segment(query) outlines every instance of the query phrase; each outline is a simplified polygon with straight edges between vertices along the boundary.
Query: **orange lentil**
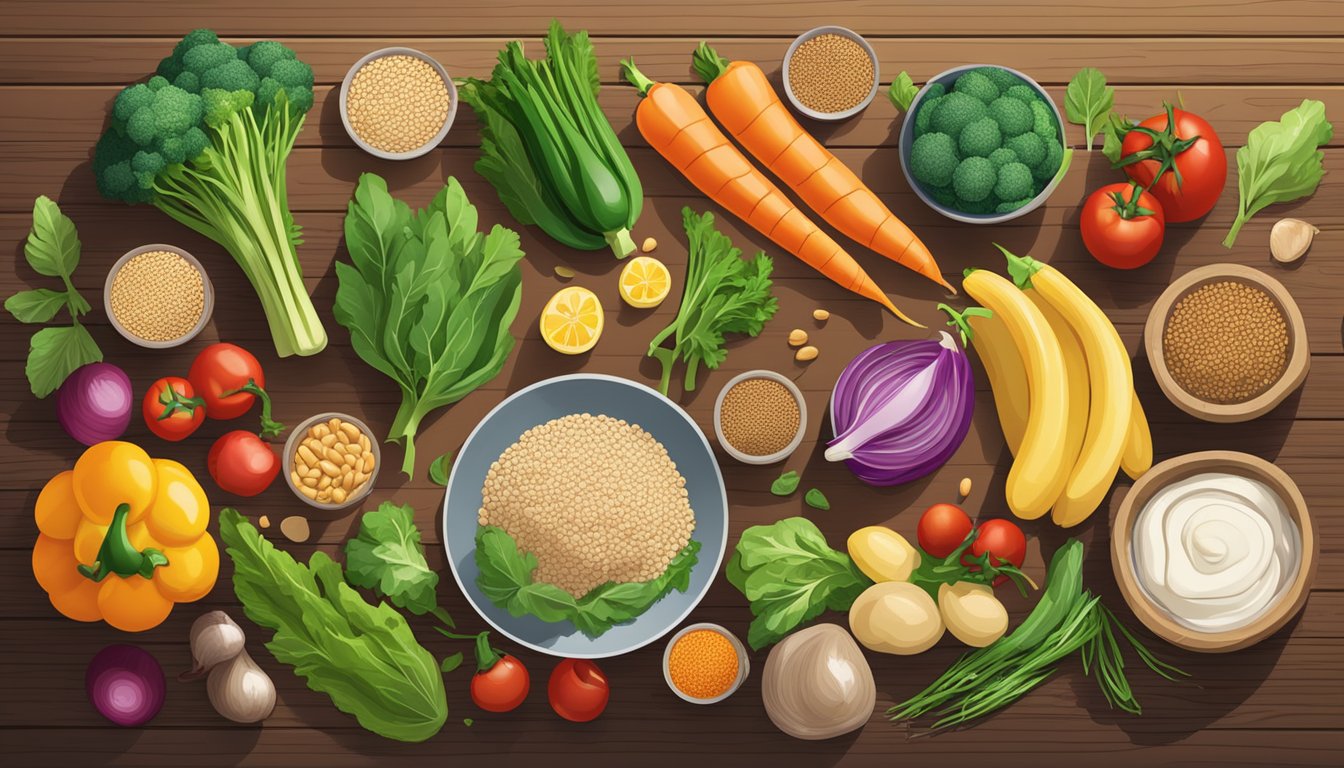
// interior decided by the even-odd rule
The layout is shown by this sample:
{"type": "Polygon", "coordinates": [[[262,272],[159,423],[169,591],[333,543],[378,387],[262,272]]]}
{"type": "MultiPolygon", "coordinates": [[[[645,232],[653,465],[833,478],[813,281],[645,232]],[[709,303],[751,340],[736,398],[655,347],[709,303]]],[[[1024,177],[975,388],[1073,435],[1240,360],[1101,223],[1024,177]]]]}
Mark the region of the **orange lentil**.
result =
{"type": "Polygon", "coordinates": [[[688,633],[677,640],[672,649],[668,661],[669,674],[674,685],[686,695],[699,699],[709,699],[722,695],[732,688],[738,677],[739,663],[736,651],[730,640],[720,632],[709,629],[700,629],[688,633]]]}

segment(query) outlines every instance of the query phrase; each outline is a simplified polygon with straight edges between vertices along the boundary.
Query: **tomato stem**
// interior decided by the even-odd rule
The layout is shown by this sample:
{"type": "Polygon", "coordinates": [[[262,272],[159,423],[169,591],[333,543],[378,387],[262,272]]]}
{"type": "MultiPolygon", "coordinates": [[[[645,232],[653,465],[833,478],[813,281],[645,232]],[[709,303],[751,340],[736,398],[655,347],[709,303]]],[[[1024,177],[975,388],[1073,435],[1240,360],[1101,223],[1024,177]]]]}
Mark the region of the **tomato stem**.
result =
{"type": "Polygon", "coordinates": [[[1139,217],[1153,216],[1156,212],[1154,210],[1142,207],[1138,204],[1141,196],[1148,190],[1131,179],[1130,184],[1130,199],[1126,202],[1121,191],[1109,192],[1108,196],[1116,203],[1111,208],[1124,220],[1129,220],[1139,217]]]}
{"type": "Polygon", "coordinates": [[[199,397],[187,397],[169,382],[158,398],[159,404],[163,406],[163,410],[156,420],[163,421],[179,412],[186,413],[189,417],[194,415],[196,410],[205,407],[205,401],[199,397]]]}
{"type": "Polygon", "coordinates": [[[239,388],[222,393],[221,398],[240,393],[246,393],[254,395],[262,404],[260,436],[264,438],[277,436],[285,430],[285,426],[271,418],[272,403],[266,391],[256,383],[255,379],[249,378],[247,384],[239,388]]]}
{"type": "Polygon", "coordinates": [[[492,668],[506,655],[501,651],[492,647],[489,642],[489,630],[483,631],[475,635],[452,633],[440,627],[434,627],[439,632],[450,639],[467,640],[474,640],[478,674],[486,672],[492,668]]]}
{"type": "Polygon", "coordinates": [[[1150,189],[1169,170],[1174,173],[1178,187],[1182,186],[1183,180],[1179,169],[1175,164],[1178,156],[1193,146],[1202,137],[1198,135],[1183,139],[1176,136],[1174,110],[1170,102],[1164,102],[1167,121],[1165,128],[1160,131],[1141,126],[1132,127],[1128,132],[1137,132],[1148,137],[1153,142],[1150,146],[1122,157],[1113,167],[1120,168],[1150,160],[1158,162],[1159,168],[1149,185],[1150,189]]]}

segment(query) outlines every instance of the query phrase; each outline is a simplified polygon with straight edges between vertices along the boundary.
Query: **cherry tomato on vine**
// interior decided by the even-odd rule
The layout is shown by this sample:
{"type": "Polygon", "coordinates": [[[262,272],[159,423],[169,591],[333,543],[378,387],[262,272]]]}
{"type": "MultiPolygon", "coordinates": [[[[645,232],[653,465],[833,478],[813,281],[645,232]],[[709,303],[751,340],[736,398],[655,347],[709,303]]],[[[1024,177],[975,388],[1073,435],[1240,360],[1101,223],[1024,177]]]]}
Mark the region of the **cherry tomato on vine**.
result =
{"type": "MultiPolygon", "coordinates": [[[[1020,527],[1007,519],[992,519],[979,524],[976,538],[969,551],[970,555],[979,556],[988,554],[990,565],[997,565],[1006,562],[1020,568],[1025,560],[1026,552],[1026,538],[1020,527]]],[[[1008,580],[1008,576],[999,576],[994,582],[995,587],[1008,580]]]]}
{"type": "Polygon", "coordinates": [[[239,346],[228,343],[216,343],[206,347],[197,356],[190,367],[188,378],[205,404],[206,414],[211,419],[226,420],[236,418],[246,413],[257,399],[262,401],[261,436],[266,437],[280,434],[285,427],[270,419],[271,401],[265,390],[265,376],[259,361],[251,353],[239,346]]]}
{"type": "Polygon", "coordinates": [[[938,503],[928,508],[920,518],[917,529],[917,537],[920,547],[933,558],[945,558],[960,546],[972,529],[972,523],[968,515],[958,506],[946,503],[938,503]]]}
{"type": "Polygon", "coordinates": [[[189,380],[171,376],[158,379],[147,390],[142,400],[142,417],[151,432],[163,439],[176,442],[184,439],[196,431],[205,420],[205,407],[202,399],[195,396],[195,391],[189,380]]]}
{"type": "Polygon", "coordinates": [[[473,702],[483,710],[501,713],[511,711],[523,703],[530,689],[530,676],[525,666],[517,658],[507,654],[497,655],[487,668],[477,671],[471,680],[470,691],[473,702]]]}
{"type": "Polygon", "coordinates": [[[281,467],[281,462],[272,446],[262,441],[257,434],[241,430],[234,430],[223,435],[214,443],[207,457],[207,466],[210,475],[222,490],[240,496],[256,496],[272,484],[281,467]]]}
{"type": "Polygon", "coordinates": [[[555,712],[563,718],[575,722],[588,722],[599,716],[604,710],[608,702],[610,693],[606,677],[593,661],[584,659],[564,659],[554,668],[548,683],[548,699],[555,712]]]}
{"type": "Polygon", "coordinates": [[[1190,221],[1205,215],[1213,208],[1224,188],[1227,176],[1227,160],[1223,145],[1210,124],[1198,116],[1167,104],[1164,113],[1148,118],[1127,131],[1121,145],[1121,165],[1128,176],[1151,193],[1162,205],[1167,224],[1190,221]]]}
{"type": "Polygon", "coordinates": [[[1132,183],[1114,183],[1098,189],[1086,200],[1080,216],[1081,234],[1089,253],[1102,264],[1118,269],[1132,269],[1142,266],[1152,260],[1162,248],[1165,230],[1164,209],[1156,197],[1140,189],[1132,183]]]}

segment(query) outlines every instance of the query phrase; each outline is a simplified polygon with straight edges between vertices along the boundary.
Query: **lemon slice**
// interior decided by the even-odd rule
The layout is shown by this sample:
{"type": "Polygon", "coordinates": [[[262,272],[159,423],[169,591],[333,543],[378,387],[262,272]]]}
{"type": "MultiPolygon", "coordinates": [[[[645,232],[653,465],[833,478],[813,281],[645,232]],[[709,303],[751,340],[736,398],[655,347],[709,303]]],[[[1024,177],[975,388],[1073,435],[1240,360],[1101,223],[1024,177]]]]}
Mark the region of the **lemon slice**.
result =
{"type": "Polygon", "coordinates": [[[669,294],[671,286],[671,278],[669,270],[660,260],[647,256],[639,256],[630,260],[621,271],[619,279],[619,289],[622,299],[631,306],[637,308],[650,308],[658,306],[669,294]]]}
{"type": "Polygon", "coordinates": [[[581,354],[593,348],[601,335],[604,323],[603,311],[598,297],[589,289],[579,286],[571,286],[562,289],[551,297],[540,316],[540,329],[542,337],[551,348],[564,354],[581,354]]]}

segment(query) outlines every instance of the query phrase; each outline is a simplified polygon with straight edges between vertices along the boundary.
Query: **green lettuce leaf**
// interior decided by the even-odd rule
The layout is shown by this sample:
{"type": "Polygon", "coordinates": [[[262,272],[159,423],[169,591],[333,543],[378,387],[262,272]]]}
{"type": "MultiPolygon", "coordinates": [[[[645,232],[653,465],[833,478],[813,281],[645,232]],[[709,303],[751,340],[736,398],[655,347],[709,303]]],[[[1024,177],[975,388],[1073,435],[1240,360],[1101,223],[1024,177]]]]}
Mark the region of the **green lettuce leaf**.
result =
{"type": "Polygon", "coordinates": [[[373,589],[396,605],[419,616],[437,611],[436,589],[439,577],[426,563],[419,531],[415,524],[413,508],[384,501],[376,510],[366,512],[361,516],[358,535],[345,544],[347,582],[356,586],[373,589]]]}
{"type": "Polygon", "coordinates": [[[1263,123],[1250,132],[1246,144],[1237,151],[1239,202],[1238,214],[1223,244],[1230,249],[1243,225],[1260,210],[1272,204],[1292,201],[1314,193],[1325,172],[1323,165],[1324,154],[1318,148],[1328,143],[1333,135],[1333,125],[1326,119],[1324,103],[1307,99],[1299,106],[1285,113],[1280,120],[1263,123]]]}
{"type": "Polygon", "coordinates": [[[900,71],[888,89],[888,96],[893,105],[902,112],[907,112],[918,93],[920,88],[916,87],[907,71],[900,71]]]}

